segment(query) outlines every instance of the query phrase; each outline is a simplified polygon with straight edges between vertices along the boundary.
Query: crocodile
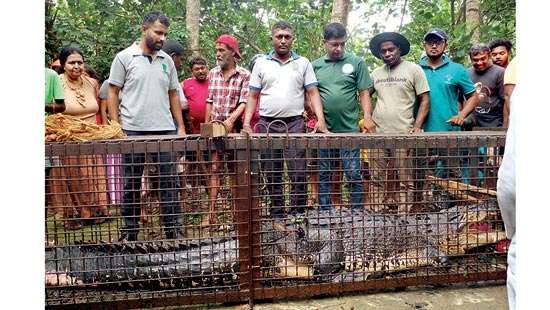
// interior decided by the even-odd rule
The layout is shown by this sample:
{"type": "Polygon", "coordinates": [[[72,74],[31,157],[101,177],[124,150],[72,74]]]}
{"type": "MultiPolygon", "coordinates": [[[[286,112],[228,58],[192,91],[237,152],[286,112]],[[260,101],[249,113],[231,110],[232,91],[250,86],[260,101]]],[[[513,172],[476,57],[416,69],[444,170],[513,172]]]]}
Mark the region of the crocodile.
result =
{"type": "MultiPolygon", "coordinates": [[[[261,220],[259,235],[261,255],[257,258],[263,278],[303,279],[309,281],[329,282],[378,276],[388,273],[415,269],[424,266],[445,266],[451,256],[463,255],[477,246],[498,242],[498,236],[502,239],[506,236],[498,227],[491,227],[497,238],[479,239],[479,235],[488,235],[487,231],[478,234],[472,224],[478,222],[499,223],[496,205],[487,203],[482,205],[456,206],[437,212],[398,215],[394,214],[376,214],[351,212],[344,208],[330,212],[308,212],[305,216],[276,220],[268,218],[261,220]],[[461,243],[460,235],[472,235],[477,242],[466,241],[461,243]]],[[[201,287],[237,285],[239,281],[239,243],[237,237],[204,239],[199,243],[192,243],[188,240],[158,241],[107,244],[83,244],[59,247],[46,252],[46,284],[58,287],[81,285],[141,285],[149,288],[152,282],[162,283],[160,287],[201,287]]]]}

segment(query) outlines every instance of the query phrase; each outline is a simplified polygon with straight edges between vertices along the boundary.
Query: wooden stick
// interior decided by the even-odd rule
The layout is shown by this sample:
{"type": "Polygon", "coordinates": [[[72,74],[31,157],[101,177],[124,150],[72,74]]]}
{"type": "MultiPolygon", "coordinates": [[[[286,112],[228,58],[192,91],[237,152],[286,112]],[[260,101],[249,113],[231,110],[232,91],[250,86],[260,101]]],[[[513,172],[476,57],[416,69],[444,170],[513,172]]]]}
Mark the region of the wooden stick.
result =
{"type": "Polygon", "coordinates": [[[450,190],[467,191],[472,191],[477,193],[495,196],[497,195],[496,191],[485,188],[479,187],[472,185],[465,184],[463,183],[440,178],[433,176],[427,176],[427,179],[450,190]]]}

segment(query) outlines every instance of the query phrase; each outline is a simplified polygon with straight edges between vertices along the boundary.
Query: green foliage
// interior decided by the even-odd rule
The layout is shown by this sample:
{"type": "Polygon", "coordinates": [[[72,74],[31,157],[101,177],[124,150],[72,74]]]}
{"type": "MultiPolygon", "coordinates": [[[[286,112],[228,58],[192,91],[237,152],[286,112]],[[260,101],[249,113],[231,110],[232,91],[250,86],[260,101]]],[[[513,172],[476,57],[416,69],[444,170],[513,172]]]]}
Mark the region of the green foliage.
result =
{"type": "MultiPolygon", "coordinates": [[[[468,51],[472,44],[471,42],[472,32],[467,29],[464,20],[463,7],[465,0],[432,0],[430,1],[411,1],[408,8],[411,18],[411,22],[404,26],[403,32],[409,39],[412,45],[410,58],[416,61],[421,57],[423,51],[422,42],[424,34],[431,28],[436,27],[444,29],[449,34],[449,54],[451,58],[460,63],[468,64],[468,51]],[[454,3],[455,8],[453,13],[451,9],[451,3],[454,3]]],[[[515,0],[481,0],[481,13],[482,19],[480,27],[481,33],[481,42],[487,43],[492,40],[498,38],[505,38],[515,42],[515,0]]]]}
{"type": "MultiPolygon", "coordinates": [[[[188,36],[185,25],[185,1],[149,0],[59,0],[56,5],[46,3],[45,29],[46,45],[45,65],[49,64],[57,55],[62,46],[75,43],[82,48],[87,62],[91,64],[102,77],[107,78],[112,60],[117,52],[139,39],[141,21],[146,11],[161,10],[171,19],[169,38],[185,44],[188,36]]],[[[221,33],[230,33],[238,38],[243,57],[242,65],[246,66],[253,55],[260,52],[265,53],[271,50],[270,26],[279,20],[286,20],[294,26],[295,43],[294,50],[312,60],[323,55],[322,28],[331,18],[332,0],[258,0],[248,1],[226,0],[202,0],[201,5],[200,38],[200,51],[207,59],[211,67],[215,64],[214,41],[221,33]]],[[[467,62],[467,52],[470,46],[471,34],[466,31],[461,10],[464,0],[374,0],[364,1],[354,0],[352,10],[367,6],[363,19],[365,23],[382,14],[383,18],[377,22],[352,30],[346,49],[364,58],[371,69],[382,63],[369,52],[368,41],[376,34],[382,31],[396,31],[387,28],[385,20],[400,18],[406,3],[405,11],[408,16],[400,31],[411,41],[411,53],[406,58],[413,61],[418,61],[423,52],[422,41],[424,33],[431,27],[444,28],[451,37],[449,51],[452,58],[463,63],[467,62]],[[450,9],[454,2],[454,10],[450,9]]],[[[481,36],[484,42],[500,37],[515,41],[515,0],[481,0],[482,17],[481,36]]]]}
{"type": "MultiPolygon", "coordinates": [[[[449,34],[449,56],[459,63],[468,64],[468,51],[471,46],[472,33],[467,31],[464,19],[463,8],[466,0],[372,0],[367,2],[369,7],[364,15],[365,20],[380,12],[386,12],[387,16],[401,15],[405,1],[407,4],[406,11],[411,20],[402,26],[401,33],[407,37],[411,44],[411,52],[404,58],[416,62],[420,59],[424,51],[422,44],[424,34],[431,28],[436,27],[444,29],[449,34]],[[454,4],[454,10],[451,9],[451,4],[454,4]]],[[[515,42],[515,0],[481,0],[481,13],[482,19],[480,27],[481,33],[481,41],[486,43],[497,38],[505,38],[515,42]]],[[[385,25],[376,24],[370,29],[366,29],[363,34],[367,39],[364,43],[365,47],[362,49],[354,44],[355,50],[362,51],[366,50],[369,41],[376,34],[385,31],[394,31],[398,29],[386,29],[385,25]]],[[[357,53],[365,56],[367,63],[372,67],[382,63],[370,53],[357,53]]]]}
{"type": "Polygon", "coordinates": [[[70,44],[78,45],[83,51],[86,60],[104,79],[108,76],[111,63],[116,53],[130,45],[134,41],[138,40],[140,36],[140,27],[144,13],[153,9],[160,10],[166,13],[171,22],[170,33],[170,38],[181,41],[185,40],[185,8],[173,1],[124,1],[108,0],[68,0],[64,2],[60,1],[58,5],[52,9],[49,17],[47,12],[46,20],[53,17],[53,11],[57,12],[50,36],[46,35],[46,42],[51,42],[47,49],[46,64],[57,56],[60,49],[64,46],[70,44]]]}
{"type": "Polygon", "coordinates": [[[319,1],[245,1],[216,0],[212,1],[202,1],[202,15],[200,35],[201,52],[209,61],[212,66],[215,62],[214,47],[214,40],[222,33],[230,33],[238,38],[243,59],[242,65],[246,66],[254,55],[258,53],[267,53],[272,49],[270,37],[270,27],[279,20],[285,20],[293,26],[295,39],[293,47],[298,53],[312,59],[318,58],[323,54],[322,29],[330,19],[331,7],[332,2],[327,0],[319,1]]]}

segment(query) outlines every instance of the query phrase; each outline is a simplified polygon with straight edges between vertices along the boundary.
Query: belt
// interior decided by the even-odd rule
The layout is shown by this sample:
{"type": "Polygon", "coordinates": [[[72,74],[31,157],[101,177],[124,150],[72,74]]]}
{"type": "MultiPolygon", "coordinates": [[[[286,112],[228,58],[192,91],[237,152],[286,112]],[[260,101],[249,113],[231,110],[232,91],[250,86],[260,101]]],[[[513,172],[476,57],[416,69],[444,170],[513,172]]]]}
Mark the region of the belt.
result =
{"type": "Polygon", "coordinates": [[[260,116],[260,120],[261,119],[267,122],[271,122],[275,120],[280,120],[286,123],[287,124],[294,121],[301,119],[303,119],[303,116],[301,115],[295,115],[297,116],[285,117],[272,117],[260,116]]]}

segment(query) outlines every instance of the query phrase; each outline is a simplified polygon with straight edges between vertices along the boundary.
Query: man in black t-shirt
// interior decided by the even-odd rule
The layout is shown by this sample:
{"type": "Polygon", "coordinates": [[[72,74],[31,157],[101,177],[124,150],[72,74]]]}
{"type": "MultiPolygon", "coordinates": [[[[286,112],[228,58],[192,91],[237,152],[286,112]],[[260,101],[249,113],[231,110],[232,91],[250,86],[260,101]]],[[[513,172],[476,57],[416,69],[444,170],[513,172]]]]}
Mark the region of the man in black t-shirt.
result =
{"type": "MultiPolygon", "coordinates": [[[[474,112],[474,126],[490,128],[499,127],[503,127],[505,105],[503,80],[505,71],[502,67],[492,64],[490,56],[490,50],[488,46],[484,44],[476,44],[470,48],[469,54],[472,66],[469,70],[469,74],[475,86],[479,99],[479,103],[474,112]]],[[[477,152],[478,159],[476,159],[473,151],[471,155],[469,167],[480,167],[471,171],[473,185],[492,186],[489,184],[476,184],[495,179],[496,169],[495,170],[496,155],[502,151],[497,148],[492,148],[480,147],[477,152]]]]}
{"type": "Polygon", "coordinates": [[[477,44],[471,47],[469,54],[471,62],[473,67],[469,69],[469,73],[472,80],[476,87],[476,91],[479,97],[479,103],[475,110],[474,116],[475,122],[475,126],[482,127],[502,127],[503,123],[504,97],[504,89],[503,85],[504,69],[491,63],[490,50],[488,46],[484,44],[477,44]]]}

